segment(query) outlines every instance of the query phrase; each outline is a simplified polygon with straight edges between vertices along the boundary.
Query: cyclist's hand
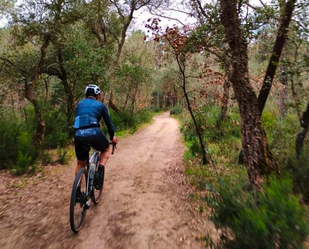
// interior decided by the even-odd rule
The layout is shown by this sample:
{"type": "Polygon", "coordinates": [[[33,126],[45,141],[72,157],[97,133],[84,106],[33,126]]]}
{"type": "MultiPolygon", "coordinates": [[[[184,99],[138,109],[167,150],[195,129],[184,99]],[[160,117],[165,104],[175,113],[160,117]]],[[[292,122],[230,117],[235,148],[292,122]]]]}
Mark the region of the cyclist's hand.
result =
{"type": "Polygon", "coordinates": [[[118,139],[114,136],[111,142],[114,144],[117,144],[118,143],[118,139]]]}

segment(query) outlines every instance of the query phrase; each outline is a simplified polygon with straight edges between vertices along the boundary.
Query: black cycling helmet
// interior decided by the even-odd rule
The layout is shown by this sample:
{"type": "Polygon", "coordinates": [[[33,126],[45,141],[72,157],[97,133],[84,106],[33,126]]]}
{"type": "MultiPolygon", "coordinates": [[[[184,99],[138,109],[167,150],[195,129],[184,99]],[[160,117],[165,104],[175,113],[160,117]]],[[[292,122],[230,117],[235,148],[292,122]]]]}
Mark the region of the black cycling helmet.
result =
{"type": "Polygon", "coordinates": [[[95,95],[99,95],[101,92],[100,88],[96,85],[92,84],[89,84],[85,89],[85,93],[87,96],[87,93],[94,93],[95,95]]]}

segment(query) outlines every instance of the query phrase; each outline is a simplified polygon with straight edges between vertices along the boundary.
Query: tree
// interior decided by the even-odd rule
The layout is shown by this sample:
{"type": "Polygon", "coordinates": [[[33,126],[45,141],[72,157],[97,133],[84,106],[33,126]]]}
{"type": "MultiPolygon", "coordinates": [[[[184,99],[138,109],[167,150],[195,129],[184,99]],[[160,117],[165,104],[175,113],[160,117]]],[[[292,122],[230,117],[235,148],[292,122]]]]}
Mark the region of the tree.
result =
{"type": "Polygon", "coordinates": [[[254,188],[260,189],[263,181],[262,175],[278,168],[276,162],[269,152],[268,144],[265,132],[263,128],[258,107],[258,101],[249,80],[248,57],[247,42],[241,28],[241,23],[238,14],[238,0],[220,0],[220,4],[222,9],[221,20],[225,30],[225,37],[230,47],[232,71],[230,79],[239,107],[240,114],[242,120],[241,124],[242,146],[243,157],[246,167],[251,187],[254,188]]]}
{"type": "Polygon", "coordinates": [[[285,42],[287,38],[288,29],[292,18],[292,14],[295,6],[296,0],[288,0],[285,5],[284,10],[282,14],[280,24],[271,57],[270,58],[266,73],[264,79],[263,84],[258,97],[258,101],[260,114],[262,114],[265,105],[270,91],[275,74],[280,57],[284,47],[285,42]]]}
{"type": "Polygon", "coordinates": [[[152,58],[147,44],[144,39],[144,36],[139,30],[131,34],[124,46],[122,56],[116,71],[115,83],[119,100],[122,105],[122,110],[127,110],[132,114],[136,111],[148,107],[150,103],[150,98],[153,87],[153,81],[152,79],[154,64],[150,58],[152,58]]]}
{"type": "Polygon", "coordinates": [[[119,64],[128,29],[133,19],[135,12],[141,8],[149,4],[152,0],[143,1],[137,0],[130,0],[123,3],[117,0],[110,0],[110,4],[105,2],[102,3],[95,1],[98,7],[97,21],[94,23],[93,30],[101,46],[105,46],[107,42],[111,39],[116,40],[116,55],[111,58],[111,63],[109,68],[110,82],[110,88],[109,105],[114,111],[119,112],[119,109],[115,103],[115,91],[114,87],[115,75],[116,69],[119,64]],[[111,19],[108,19],[104,12],[105,11],[104,6],[112,6],[110,7],[116,11],[111,11],[111,15],[116,15],[117,21],[113,23],[108,21],[111,19]],[[116,26],[108,26],[111,24],[116,26]]]}

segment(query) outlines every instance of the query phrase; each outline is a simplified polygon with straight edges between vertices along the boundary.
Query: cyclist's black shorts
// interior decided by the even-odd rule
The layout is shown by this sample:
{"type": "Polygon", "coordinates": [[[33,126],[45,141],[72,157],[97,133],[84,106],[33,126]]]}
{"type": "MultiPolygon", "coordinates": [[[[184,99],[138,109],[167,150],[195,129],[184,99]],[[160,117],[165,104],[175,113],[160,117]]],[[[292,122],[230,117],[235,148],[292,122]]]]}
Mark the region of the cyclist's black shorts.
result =
{"type": "Polygon", "coordinates": [[[101,152],[105,151],[109,146],[109,142],[108,140],[100,128],[101,127],[92,127],[90,128],[75,130],[74,135],[75,152],[78,160],[83,161],[88,159],[90,148],[90,146],[97,150],[101,152]]]}

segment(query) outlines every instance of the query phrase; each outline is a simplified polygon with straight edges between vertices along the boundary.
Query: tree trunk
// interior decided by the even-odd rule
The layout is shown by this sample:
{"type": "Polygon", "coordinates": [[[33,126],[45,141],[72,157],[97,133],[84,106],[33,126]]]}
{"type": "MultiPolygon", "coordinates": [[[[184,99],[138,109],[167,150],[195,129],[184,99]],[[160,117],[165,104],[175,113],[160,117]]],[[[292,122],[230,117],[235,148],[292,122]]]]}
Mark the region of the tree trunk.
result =
{"type": "Polygon", "coordinates": [[[275,160],[269,154],[267,138],[262,126],[260,114],[258,107],[257,98],[251,85],[249,80],[248,63],[247,43],[242,33],[237,8],[237,0],[222,0],[220,1],[222,12],[221,17],[221,21],[225,29],[225,36],[231,50],[231,57],[232,72],[229,78],[232,85],[239,108],[241,119],[241,128],[242,146],[243,158],[247,171],[250,184],[253,189],[260,189],[263,181],[262,175],[277,169],[277,165],[275,160]]]}
{"type": "Polygon", "coordinates": [[[263,84],[258,97],[258,102],[260,114],[261,116],[265,106],[268,96],[272,86],[273,81],[279,60],[286,40],[289,26],[296,1],[297,0],[288,0],[285,5],[285,7],[278,32],[274,46],[273,50],[268,66],[264,79],[263,84]]]}
{"type": "Polygon", "coordinates": [[[189,98],[187,93],[186,86],[185,64],[186,63],[182,63],[181,60],[183,58],[179,58],[179,56],[181,56],[176,54],[176,57],[179,68],[182,75],[182,87],[187,104],[188,109],[194,124],[196,132],[198,136],[198,137],[202,152],[202,161],[204,165],[208,164],[207,154],[206,151],[206,147],[203,140],[201,131],[193,112],[189,98]]]}
{"type": "Polygon", "coordinates": [[[124,105],[123,108],[124,111],[126,109],[129,97],[129,93],[127,92],[124,105]]]}
{"type": "Polygon", "coordinates": [[[119,113],[119,109],[117,107],[115,103],[115,94],[114,85],[115,71],[117,66],[118,66],[124,43],[125,43],[126,33],[129,26],[133,18],[133,14],[136,6],[136,3],[131,2],[134,4],[131,7],[129,15],[125,17],[120,9],[117,5],[118,4],[114,3],[117,10],[122,20],[123,28],[122,26],[121,36],[119,40],[118,41],[118,48],[117,52],[116,59],[111,68],[110,81],[110,94],[109,105],[115,112],[119,113]]]}
{"type": "MultiPolygon", "coordinates": [[[[282,84],[282,89],[280,90],[279,97],[279,113],[280,117],[284,118],[286,115],[287,111],[286,102],[288,95],[288,79],[287,74],[283,75],[282,76],[280,79],[280,83],[282,84]]],[[[283,65],[282,71],[285,71],[286,69],[283,65]]]]}
{"type": "Polygon", "coordinates": [[[223,99],[221,109],[221,116],[220,118],[221,122],[225,121],[227,116],[227,112],[229,100],[229,98],[230,82],[228,78],[226,78],[223,87],[223,99]]]}
{"type": "Polygon", "coordinates": [[[308,102],[306,110],[303,114],[301,120],[301,129],[299,133],[297,134],[296,143],[296,150],[297,158],[301,158],[300,157],[302,150],[304,142],[305,139],[308,131],[309,123],[309,102],[308,102]]]}
{"type": "Polygon", "coordinates": [[[74,116],[75,108],[75,99],[70,84],[69,84],[67,75],[65,67],[64,68],[62,49],[60,48],[58,48],[57,52],[59,65],[60,67],[60,73],[59,77],[64,88],[67,98],[67,122],[69,126],[71,125],[73,114],[74,116]]]}
{"type": "Polygon", "coordinates": [[[41,145],[44,139],[45,133],[45,123],[44,118],[34,94],[34,88],[40,76],[44,66],[45,62],[46,54],[46,50],[49,45],[51,37],[47,34],[44,38],[44,41],[40,50],[41,55],[40,60],[34,71],[34,73],[30,82],[29,83],[27,79],[25,79],[25,97],[31,102],[34,107],[35,115],[37,123],[36,129],[35,136],[36,141],[39,146],[41,145]]]}
{"type": "Polygon", "coordinates": [[[33,82],[29,83],[29,85],[27,81],[25,83],[26,97],[33,106],[34,107],[34,111],[37,124],[36,127],[35,135],[35,139],[36,143],[40,146],[42,143],[44,139],[45,133],[45,123],[43,115],[40,109],[39,105],[37,101],[34,97],[34,91],[33,82]]]}

